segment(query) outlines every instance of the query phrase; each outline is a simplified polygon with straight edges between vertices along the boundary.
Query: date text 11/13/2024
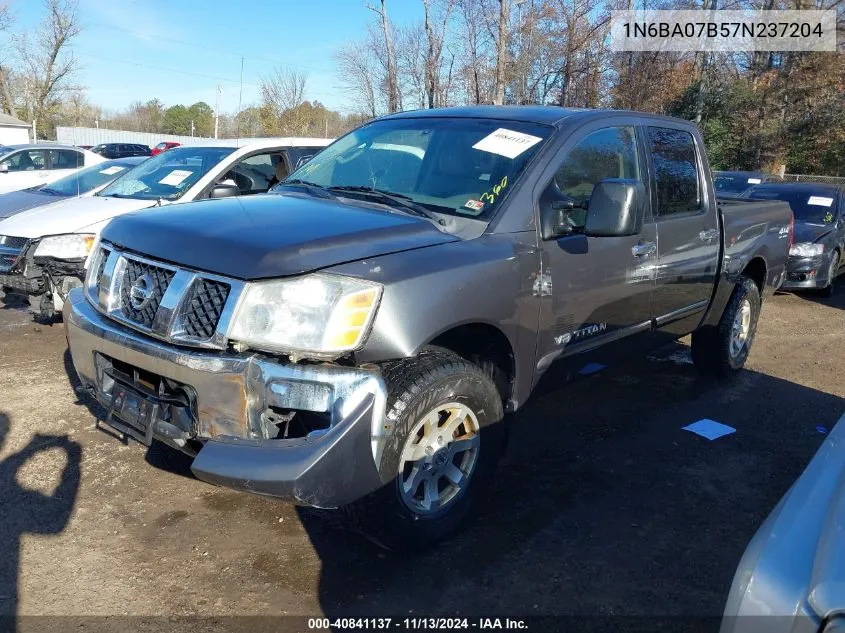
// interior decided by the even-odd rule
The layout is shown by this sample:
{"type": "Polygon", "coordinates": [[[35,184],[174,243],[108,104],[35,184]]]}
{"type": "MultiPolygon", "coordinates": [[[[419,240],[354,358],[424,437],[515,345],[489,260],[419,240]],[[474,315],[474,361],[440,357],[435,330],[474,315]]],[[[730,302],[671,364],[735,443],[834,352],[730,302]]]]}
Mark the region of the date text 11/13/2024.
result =
{"type": "Polygon", "coordinates": [[[423,630],[443,631],[448,630],[528,630],[527,622],[523,619],[515,618],[461,618],[427,617],[383,618],[376,617],[372,618],[308,618],[308,630],[398,630],[402,631],[423,630]]]}

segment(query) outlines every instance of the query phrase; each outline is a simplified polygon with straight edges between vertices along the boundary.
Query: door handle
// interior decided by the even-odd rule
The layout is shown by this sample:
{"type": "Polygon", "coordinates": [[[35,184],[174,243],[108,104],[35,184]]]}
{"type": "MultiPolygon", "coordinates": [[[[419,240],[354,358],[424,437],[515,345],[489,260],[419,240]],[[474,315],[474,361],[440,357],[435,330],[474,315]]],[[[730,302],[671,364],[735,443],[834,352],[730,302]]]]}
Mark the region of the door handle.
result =
{"type": "Polygon", "coordinates": [[[649,242],[640,242],[632,247],[632,254],[637,257],[641,257],[648,256],[653,254],[657,252],[657,247],[655,243],[649,242]]]}
{"type": "Polygon", "coordinates": [[[718,237],[718,233],[717,229],[710,229],[706,230],[702,230],[699,234],[699,238],[703,241],[707,242],[717,238],[718,237]]]}

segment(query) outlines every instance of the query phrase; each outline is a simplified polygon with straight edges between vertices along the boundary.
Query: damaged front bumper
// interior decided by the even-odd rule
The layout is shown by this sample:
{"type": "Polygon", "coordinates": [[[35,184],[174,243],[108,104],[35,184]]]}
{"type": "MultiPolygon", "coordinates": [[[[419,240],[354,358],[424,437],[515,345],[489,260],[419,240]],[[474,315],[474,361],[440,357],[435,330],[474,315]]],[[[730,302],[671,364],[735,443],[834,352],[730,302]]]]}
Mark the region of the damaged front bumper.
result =
{"type": "Polygon", "coordinates": [[[352,502],[384,485],[377,468],[384,434],[386,391],[378,370],[328,364],[285,364],[257,354],[242,354],[189,350],[155,341],[118,324],[93,309],[81,290],[72,290],[65,301],[64,320],[73,364],[83,385],[106,409],[120,418],[125,389],[156,409],[144,419],[148,436],[195,455],[192,472],[203,481],[235,489],[284,498],[315,507],[337,507],[352,502]],[[309,431],[296,438],[288,435],[289,425],[298,415],[309,421],[309,431]]]}
{"type": "Polygon", "coordinates": [[[785,278],[781,290],[825,288],[829,283],[828,274],[831,261],[826,256],[806,257],[797,257],[791,256],[788,260],[785,278]]]}
{"type": "Polygon", "coordinates": [[[38,246],[38,240],[32,240],[14,256],[10,253],[6,255],[6,265],[0,265],[0,286],[4,291],[16,294],[27,299],[33,312],[39,313],[45,317],[51,317],[63,309],[64,299],[71,289],[82,286],[85,275],[85,259],[71,260],[60,260],[49,257],[35,257],[34,253],[38,246]]]}

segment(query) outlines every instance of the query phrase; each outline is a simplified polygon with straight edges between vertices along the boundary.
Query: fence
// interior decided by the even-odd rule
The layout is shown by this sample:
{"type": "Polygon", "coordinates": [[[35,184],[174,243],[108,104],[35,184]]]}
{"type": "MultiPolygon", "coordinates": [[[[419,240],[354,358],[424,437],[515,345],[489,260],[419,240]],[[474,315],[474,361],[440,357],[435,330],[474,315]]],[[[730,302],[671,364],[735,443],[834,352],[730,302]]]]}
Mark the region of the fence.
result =
{"type": "Polygon", "coordinates": [[[75,145],[88,145],[92,146],[104,143],[135,143],[147,145],[153,147],[163,141],[171,141],[186,145],[241,145],[255,139],[216,139],[212,138],[124,131],[101,128],[73,127],[67,127],[57,126],[57,143],[75,145]]]}
{"type": "Polygon", "coordinates": [[[795,174],[784,174],[783,180],[787,182],[813,182],[831,184],[845,185],[845,177],[824,176],[795,174]]]}

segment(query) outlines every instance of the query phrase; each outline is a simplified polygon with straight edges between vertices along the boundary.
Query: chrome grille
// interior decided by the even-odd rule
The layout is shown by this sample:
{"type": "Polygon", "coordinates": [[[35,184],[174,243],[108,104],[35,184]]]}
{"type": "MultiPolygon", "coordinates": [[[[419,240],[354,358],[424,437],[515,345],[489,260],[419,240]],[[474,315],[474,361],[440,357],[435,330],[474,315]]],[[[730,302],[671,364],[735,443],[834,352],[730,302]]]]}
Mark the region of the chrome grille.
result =
{"type": "Polygon", "coordinates": [[[6,236],[0,236],[0,246],[4,246],[20,250],[24,248],[27,244],[30,239],[22,237],[6,236]]]}
{"type": "Polygon", "coordinates": [[[156,266],[140,261],[132,259],[127,259],[120,290],[120,303],[121,309],[126,318],[138,323],[146,328],[151,328],[162,299],[175,273],[173,270],[156,266]],[[142,283],[144,292],[149,294],[143,301],[137,301],[133,291],[139,288],[142,283]]]}
{"type": "Polygon", "coordinates": [[[104,241],[93,256],[86,286],[87,297],[103,314],[125,325],[160,339],[183,345],[224,350],[227,344],[226,333],[237,300],[245,282],[181,268],[123,251],[104,241]]]}
{"type": "Polygon", "coordinates": [[[187,335],[201,339],[208,339],[214,334],[228,296],[230,288],[229,284],[205,279],[198,279],[193,285],[190,302],[185,313],[184,322],[185,331],[187,335]]]}

